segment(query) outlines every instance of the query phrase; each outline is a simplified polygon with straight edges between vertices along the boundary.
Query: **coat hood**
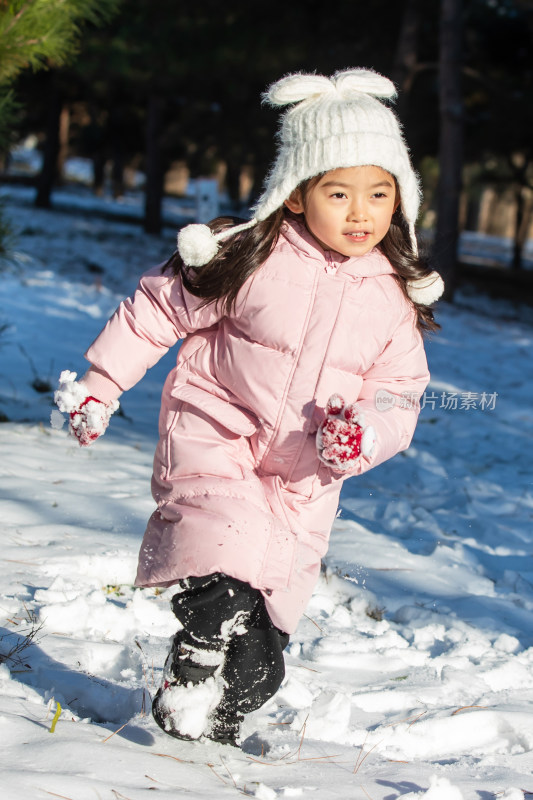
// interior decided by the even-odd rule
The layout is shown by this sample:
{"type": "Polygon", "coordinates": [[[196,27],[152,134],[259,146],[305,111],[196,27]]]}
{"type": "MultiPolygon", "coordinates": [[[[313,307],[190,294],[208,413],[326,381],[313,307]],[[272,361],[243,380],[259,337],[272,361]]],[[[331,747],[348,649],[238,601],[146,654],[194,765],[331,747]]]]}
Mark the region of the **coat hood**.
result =
{"type": "Polygon", "coordinates": [[[345,256],[336,251],[324,249],[309,231],[303,222],[297,219],[287,219],[283,224],[281,230],[281,236],[285,239],[298,251],[309,258],[317,261],[326,271],[333,266],[339,273],[352,275],[358,277],[374,277],[379,275],[394,274],[394,270],[389,261],[378,248],[374,248],[368,253],[359,257],[345,256]]]}

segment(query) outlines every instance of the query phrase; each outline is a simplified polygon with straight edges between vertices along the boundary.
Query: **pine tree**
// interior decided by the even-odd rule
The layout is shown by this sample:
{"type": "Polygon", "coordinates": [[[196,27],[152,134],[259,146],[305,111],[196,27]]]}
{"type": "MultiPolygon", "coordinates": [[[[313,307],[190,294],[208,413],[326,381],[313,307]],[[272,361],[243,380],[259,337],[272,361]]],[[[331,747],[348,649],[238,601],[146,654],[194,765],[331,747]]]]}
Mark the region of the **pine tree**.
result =
{"type": "Polygon", "coordinates": [[[77,51],[81,29],[84,23],[101,24],[109,19],[119,6],[120,0],[16,0],[12,2],[0,0],[0,146],[5,146],[15,104],[14,96],[11,87],[18,74],[25,69],[37,70],[63,64],[73,57],[77,51]]]}
{"type": "MultiPolygon", "coordinates": [[[[19,73],[28,68],[34,71],[64,64],[76,54],[82,27],[85,23],[100,25],[109,19],[118,8],[121,0],[16,0],[12,2],[0,0],[0,150],[5,150],[9,143],[9,135],[17,108],[15,96],[12,86],[19,73]]],[[[0,255],[4,252],[6,239],[9,232],[0,207],[0,255]]]]}

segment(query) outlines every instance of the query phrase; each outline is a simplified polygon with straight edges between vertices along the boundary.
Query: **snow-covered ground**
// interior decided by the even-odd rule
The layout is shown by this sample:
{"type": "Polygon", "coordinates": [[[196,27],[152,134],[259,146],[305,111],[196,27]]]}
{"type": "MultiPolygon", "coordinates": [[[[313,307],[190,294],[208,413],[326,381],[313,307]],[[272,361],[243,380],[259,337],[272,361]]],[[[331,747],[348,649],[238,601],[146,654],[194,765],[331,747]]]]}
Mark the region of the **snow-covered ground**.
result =
{"type": "Polygon", "coordinates": [[[236,797],[377,800],[521,800],[533,794],[533,516],[532,439],[533,318],[529,309],[471,297],[438,309],[442,332],[427,342],[432,378],[413,445],[407,452],[361,478],[347,482],[320,583],[286,655],[287,678],[275,698],[245,720],[242,750],[210,744],[177,742],[160,731],[147,713],[175,623],[168,601],[172,592],[132,589],[138,547],[152,504],[149,488],[160,388],[175,355],[170,353],[123,401],[107,435],[86,451],[48,424],[52,389],[62,368],[84,371],[82,352],[144,269],[169,255],[174,245],[170,227],[162,238],[144,236],[138,227],[83,213],[44,212],[21,202],[21,190],[10,190],[12,219],[19,232],[16,263],[0,275],[0,412],[7,420],[0,425],[0,524],[2,569],[0,575],[1,794],[5,799],[62,797],[72,800],[144,800],[155,796],[198,799],[236,797]]]}

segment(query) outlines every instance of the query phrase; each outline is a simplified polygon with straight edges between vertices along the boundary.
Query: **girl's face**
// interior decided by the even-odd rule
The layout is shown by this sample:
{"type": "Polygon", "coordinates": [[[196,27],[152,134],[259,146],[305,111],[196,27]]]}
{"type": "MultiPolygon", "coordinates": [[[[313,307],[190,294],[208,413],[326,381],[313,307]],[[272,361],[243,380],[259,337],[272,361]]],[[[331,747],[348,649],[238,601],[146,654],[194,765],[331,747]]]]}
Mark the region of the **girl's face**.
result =
{"type": "Polygon", "coordinates": [[[392,216],[399,203],[395,181],[391,174],[377,166],[360,166],[332,170],[326,173],[303,193],[301,189],[296,189],[284,203],[294,213],[303,213],[308,230],[325,250],[333,250],[345,256],[361,256],[371,251],[385,236],[390,226],[392,216]]]}

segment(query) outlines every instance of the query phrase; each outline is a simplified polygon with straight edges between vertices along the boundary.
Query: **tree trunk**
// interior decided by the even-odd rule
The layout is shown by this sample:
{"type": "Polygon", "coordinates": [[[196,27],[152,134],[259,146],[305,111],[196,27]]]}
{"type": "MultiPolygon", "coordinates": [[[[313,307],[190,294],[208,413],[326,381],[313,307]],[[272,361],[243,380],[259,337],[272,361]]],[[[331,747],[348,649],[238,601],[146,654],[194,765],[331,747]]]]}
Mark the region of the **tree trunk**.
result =
{"type": "Polygon", "coordinates": [[[162,215],[161,211],[163,195],[164,179],[163,163],[161,149],[161,137],[164,102],[162,97],[152,93],[148,102],[146,136],[146,178],[144,228],[147,233],[160,234],[162,227],[162,215]]]}
{"type": "Polygon", "coordinates": [[[227,168],[226,175],[226,186],[233,208],[240,211],[240,178],[243,160],[240,154],[235,147],[226,154],[226,164],[227,168]]]}
{"type": "Polygon", "coordinates": [[[416,72],[417,62],[417,47],[419,24],[419,0],[405,0],[403,17],[395,53],[394,62],[391,73],[391,78],[397,87],[399,92],[396,108],[399,118],[404,120],[408,96],[416,72]]]}
{"type": "Polygon", "coordinates": [[[439,159],[439,182],[437,194],[437,225],[433,250],[433,258],[446,283],[445,299],[451,300],[454,292],[459,234],[459,205],[462,180],[463,120],[463,106],[461,86],[462,26],[462,0],[441,0],[439,63],[439,102],[440,124],[439,159]]]}
{"type": "Polygon", "coordinates": [[[522,252],[523,246],[521,240],[520,233],[523,226],[524,216],[524,197],[522,187],[520,184],[515,192],[516,212],[515,230],[513,244],[513,255],[511,263],[512,270],[520,270],[522,267],[522,252]]]}
{"type": "MultiPolygon", "coordinates": [[[[115,150],[112,161],[111,176],[112,194],[115,199],[122,197],[125,191],[124,174],[124,159],[122,150],[115,150]]],[[[162,195],[162,189],[161,191],[161,197],[162,195]]]]}
{"type": "Polygon", "coordinates": [[[520,185],[517,189],[516,194],[517,211],[516,212],[515,231],[513,245],[513,255],[511,263],[511,269],[519,271],[523,268],[523,250],[526,243],[531,219],[532,205],[531,196],[526,199],[525,194],[524,186],[520,185]]]}
{"type": "Polygon", "coordinates": [[[34,205],[41,208],[51,208],[51,193],[58,176],[58,162],[60,150],[60,124],[62,109],[62,98],[55,74],[49,73],[48,103],[45,139],[42,168],[37,180],[37,192],[34,205]]]}
{"type": "MultiPolygon", "coordinates": [[[[110,113],[108,124],[108,132],[111,160],[111,185],[113,197],[116,198],[123,196],[125,189],[124,179],[125,159],[125,142],[128,134],[127,127],[127,121],[125,117],[124,111],[118,100],[112,109],[110,113]]],[[[157,151],[159,148],[159,134],[157,131],[157,121],[155,122],[156,128],[155,132],[156,140],[155,145],[157,158],[157,151]]],[[[151,122],[147,122],[146,141],[146,157],[148,162],[148,146],[149,133],[148,126],[151,122]]]]}
{"type": "Polygon", "coordinates": [[[105,168],[106,160],[103,152],[96,152],[92,159],[93,167],[93,181],[92,188],[95,194],[100,196],[103,195],[105,178],[105,168]]]}
{"type": "Polygon", "coordinates": [[[509,155],[509,162],[514,174],[516,211],[513,241],[513,255],[511,261],[511,269],[516,270],[522,269],[522,261],[523,249],[527,239],[531,209],[531,195],[525,191],[529,188],[528,173],[531,161],[526,152],[515,151],[509,155]]]}
{"type": "Polygon", "coordinates": [[[70,131],[70,109],[66,106],[62,106],[59,118],[59,146],[57,164],[57,174],[60,184],[64,178],[64,167],[69,155],[70,131]]]}

